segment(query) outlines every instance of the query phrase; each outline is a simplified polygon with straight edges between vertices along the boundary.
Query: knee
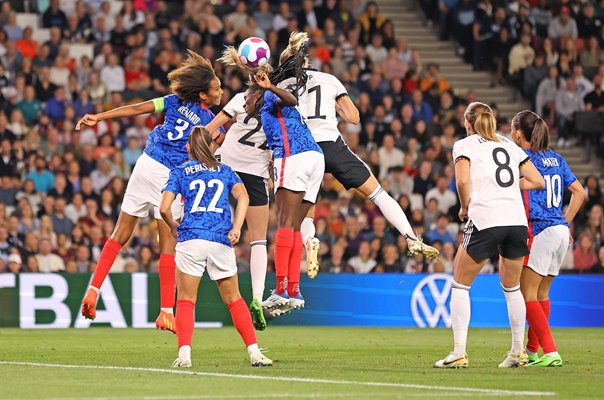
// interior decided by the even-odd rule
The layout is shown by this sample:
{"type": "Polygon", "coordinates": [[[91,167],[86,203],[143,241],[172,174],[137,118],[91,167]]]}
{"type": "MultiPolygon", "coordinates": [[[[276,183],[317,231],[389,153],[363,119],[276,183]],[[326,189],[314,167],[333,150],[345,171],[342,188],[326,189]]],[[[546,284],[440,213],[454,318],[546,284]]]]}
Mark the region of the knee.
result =
{"type": "Polygon", "coordinates": [[[241,299],[241,296],[239,292],[238,291],[236,292],[227,294],[223,296],[223,301],[227,306],[241,299]]]}

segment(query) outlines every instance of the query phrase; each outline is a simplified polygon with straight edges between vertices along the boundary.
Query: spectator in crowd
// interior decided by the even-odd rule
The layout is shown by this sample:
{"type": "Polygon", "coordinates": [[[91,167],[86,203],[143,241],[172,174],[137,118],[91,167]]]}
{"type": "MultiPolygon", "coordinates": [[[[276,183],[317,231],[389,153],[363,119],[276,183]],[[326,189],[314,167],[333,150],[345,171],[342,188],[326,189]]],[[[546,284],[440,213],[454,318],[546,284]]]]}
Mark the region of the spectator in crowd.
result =
{"type": "Polygon", "coordinates": [[[380,162],[379,166],[380,172],[378,176],[380,180],[384,179],[387,175],[390,168],[400,167],[404,161],[404,152],[394,146],[394,139],[392,135],[389,134],[384,136],[383,140],[383,144],[378,151],[380,162]]]}
{"type": "Polygon", "coordinates": [[[435,187],[427,191],[425,197],[426,203],[433,199],[437,199],[438,209],[441,213],[445,214],[449,213],[450,209],[457,204],[457,195],[453,191],[449,189],[449,180],[444,176],[439,176],[435,187]]]}
{"type": "Polygon", "coordinates": [[[358,255],[349,259],[347,268],[351,268],[353,272],[358,273],[367,273],[372,272],[377,265],[376,259],[371,258],[371,252],[370,243],[367,241],[362,241],[359,246],[358,255]]]}
{"type": "Polygon", "coordinates": [[[564,90],[558,91],[555,100],[555,106],[558,119],[558,134],[559,138],[557,144],[559,147],[569,145],[574,141],[576,144],[575,138],[570,138],[571,134],[572,124],[574,120],[574,116],[575,112],[582,111],[584,110],[584,104],[583,99],[579,92],[576,89],[575,80],[573,77],[569,77],[566,81],[564,90]]]}
{"type": "Polygon", "coordinates": [[[548,36],[552,39],[556,40],[565,38],[568,39],[576,39],[578,36],[578,32],[577,25],[575,20],[571,18],[570,13],[570,9],[564,5],[560,10],[560,14],[556,17],[553,18],[548,28],[548,36]]]}
{"type": "Polygon", "coordinates": [[[590,272],[598,263],[598,258],[594,249],[594,245],[593,241],[591,237],[588,232],[584,232],[579,235],[579,243],[575,248],[573,254],[575,271],[579,273],[590,272]]]}
{"type": "Polygon", "coordinates": [[[39,156],[35,160],[35,170],[28,174],[27,179],[32,181],[34,185],[36,191],[42,193],[46,193],[54,187],[54,176],[47,168],[47,164],[44,158],[39,156]]]}
{"type": "Polygon", "coordinates": [[[446,243],[455,244],[456,240],[453,236],[448,230],[449,222],[449,217],[445,214],[441,213],[438,217],[436,221],[436,226],[431,230],[427,233],[426,237],[430,243],[434,243],[438,242],[443,244],[446,243]]]}

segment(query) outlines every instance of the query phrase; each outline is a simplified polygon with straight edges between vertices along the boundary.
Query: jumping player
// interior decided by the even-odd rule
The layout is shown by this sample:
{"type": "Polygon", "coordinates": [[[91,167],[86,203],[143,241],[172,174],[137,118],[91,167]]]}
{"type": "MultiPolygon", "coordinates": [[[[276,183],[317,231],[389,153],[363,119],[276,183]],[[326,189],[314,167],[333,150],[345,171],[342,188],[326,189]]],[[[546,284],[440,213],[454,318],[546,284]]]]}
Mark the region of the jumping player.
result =
{"type": "Polygon", "coordinates": [[[545,189],[523,192],[524,203],[528,219],[530,256],[524,258],[524,266],[521,277],[520,287],[526,303],[526,314],[529,327],[527,349],[529,366],[548,367],[561,367],[563,362],[557,350],[548,322],[550,310],[549,289],[553,280],[558,274],[570,240],[569,226],[585,200],[585,191],[570,169],[564,158],[549,148],[549,130],[545,121],[533,112],[526,110],[517,114],[512,121],[512,139],[524,150],[545,180],[545,189]],[[566,213],[562,212],[562,200],[565,187],[573,193],[566,213]],[[540,345],[543,349],[544,354],[540,359],[537,355],[540,345]]]}
{"type": "Polygon", "coordinates": [[[250,268],[253,298],[250,307],[255,328],[263,331],[266,327],[266,322],[261,306],[264,291],[267,266],[267,235],[269,216],[269,199],[267,183],[269,176],[269,168],[271,153],[259,118],[247,115],[244,108],[245,102],[245,93],[238,93],[229,102],[206,127],[215,137],[213,142],[222,144],[215,154],[221,156],[221,161],[233,169],[241,179],[250,197],[250,202],[246,217],[246,221],[251,243],[250,268]],[[213,133],[231,120],[234,120],[226,135],[213,133]]]}
{"type": "MultiPolygon", "coordinates": [[[[158,221],[160,248],[159,266],[161,311],[156,321],[157,329],[175,331],[174,318],[173,314],[175,282],[174,240],[167,225],[161,221],[159,210],[161,191],[167,180],[170,171],[188,159],[186,146],[191,130],[194,126],[210,123],[214,116],[208,107],[219,104],[222,93],[220,80],[216,76],[209,60],[189,50],[189,56],[179,68],[169,73],[170,87],[175,94],[132,105],[122,107],[98,114],[87,114],[77,123],[76,130],[80,129],[81,125],[93,126],[99,121],[115,118],[129,117],[152,112],[165,112],[164,124],[156,126],[148,138],[144,153],[138,159],[128,183],[116,226],[111,236],[104,245],[89,288],[82,302],[82,315],[91,319],[96,318],[96,305],[99,291],[120,249],[130,238],[139,218],[147,215],[151,208],[154,212],[154,216],[158,221]]],[[[174,215],[178,217],[180,213],[177,209],[180,205],[178,200],[174,205],[174,215]]]]}
{"type": "MultiPolygon", "coordinates": [[[[325,163],[325,172],[330,173],[348,190],[354,188],[374,202],[388,221],[407,239],[409,253],[414,254],[422,253],[429,258],[435,258],[440,253],[434,247],[426,245],[415,235],[407,218],[397,201],[386,192],[364,162],[359,159],[347,146],[338,129],[337,114],[348,122],[356,125],[360,122],[358,110],[350,98],[343,84],[334,75],[312,70],[307,70],[308,80],[299,98],[301,112],[316,141],[323,151],[325,163]]],[[[313,221],[314,206],[302,223],[301,231],[307,254],[307,275],[313,279],[319,271],[318,259],[319,241],[314,237],[315,229],[313,221]]],[[[289,84],[289,80],[279,85],[282,87],[289,84]]]]}
{"type": "Polygon", "coordinates": [[[176,322],[179,352],[172,367],[191,367],[191,348],[195,317],[195,305],[199,284],[205,271],[217,285],[224,303],[228,306],[234,325],[245,343],[252,366],[270,366],[273,362],[263,355],[258,346],[250,313],[239,291],[235,253],[232,246],[238,242],[249,202],[246,190],[236,173],[229,167],[216,161],[210,149],[212,141],[209,131],[203,127],[196,126],[191,132],[187,148],[190,153],[190,160],[170,172],[169,179],[163,192],[160,209],[161,215],[177,242],[176,249],[176,283],[178,291],[178,299],[176,309],[176,322]],[[181,224],[176,223],[170,207],[179,193],[184,200],[184,214],[181,224]],[[231,214],[229,202],[229,193],[237,200],[233,224],[231,222],[231,214]]]}
{"type": "MultiPolygon", "coordinates": [[[[278,228],[275,238],[275,264],[277,280],[275,289],[270,297],[263,302],[263,309],[285,313],[304,306],[304,300],[299,289],[300,269],[300,262],[303,250],[303,244],[299,226],[317,197],[324,171],[324,159],[320,148],[316,143],[297,108],[297,93],[304,86],[307,76],[303,68],[306,53],[303,48],[303,43],[308,39],[306,33],[291,33],[288,46],[280,58],[280,65],[269,75],[264,71],[260,71],[253,75],[254,84],[246,92],[245,112],[252,117],[259,113],[268,144],[273,152],[274,162],[275,195],[278,213],[278,228]],[[295,83],[289,92],[274,85],[295,76],[295,83]]],[[[235,48],[227,48],[221,60],[229,65],[236,65],[245,70],[247,68],[239,61],[235,48]]]]}
{"type": "Polygon", "coordinates": [[[467,137],[455,143],[453,150],[457,188],[461,204],[459,216],[462,221],[467,221],[462,242],[456,255],[451,295],[451,316],[454,339],[454,351],[434,364],[435,368],[465,368],[469,364],[466,352],[467,333],[470,320],[470,301],[469,292],[471,284],[490,256],[496,252],[500,254],[499,272],[501,285],[506,299],[512,334],[512,347],[506,358],[498,367],[505,368],[524,365],[529,361],[523,347],[526,308],[519,286],[523,258],[529,253],[527,245],[528,234],[527,221],[519,190],[543,189],[545,182],[524,151],[510,141],[496,134],[496,121],[490,107],[482,103],[474,102],[467,107],[464,117],[467,137]],[[521,171],[523,178],[518,177],[521,171]]]}

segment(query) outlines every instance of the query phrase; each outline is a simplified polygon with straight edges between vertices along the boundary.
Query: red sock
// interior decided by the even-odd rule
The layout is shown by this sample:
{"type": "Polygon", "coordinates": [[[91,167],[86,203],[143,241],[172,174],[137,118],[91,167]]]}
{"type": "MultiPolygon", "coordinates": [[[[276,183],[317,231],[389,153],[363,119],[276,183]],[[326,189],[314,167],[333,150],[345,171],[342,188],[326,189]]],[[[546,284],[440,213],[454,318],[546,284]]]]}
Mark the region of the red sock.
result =
{"type": "Polygon", "coordinates": [[[299,232],[294,232],[294,239],[292,251],[290,255],[288,270],[288,296],[295,296],[299,293],[300,271],[300,266],[302,254],[304,250],[301,232],[297,231],[299,232]]]}
{"type": "Polygon", "coordinates": [[[294,231],[290,228],[280,228],[276,231],[275,240],[275,265],[277,282],[276,283],[276,293],[281,294],[287,289],[287,278],[289,261],[293,246],[294,238],[294,231]]]}
{"type": "Polygon", "coordinates": [[[257,343],[256,335],[255,334],[251,316],[248,308],[243,298],[240,299],[227,305],[228,307],[235,327],[238,331],[244,342],[246,347],[251,345],[257,343]]]}
{"type": "Polygon", "coordinates": [[[116,258],[121,248],[120,244],[109,238],[105,243],[102,250],[95,270],[92,278],[91,285],[99,289],[100,289],[116,258]]]}
{"type": "Polygon", "coordinates": [[[536,353],[540,344],[543,349],[544,353],[548,353],[557,351],[551,332],[547,318],[539,302],[535,301],[526,302],[526,315],[529,326],[536,336],[538,340],[538,344],[536,348],[533,343],[528,343],[532,346],[527,345],[528,350],[536,353]]]}
{"type": "Polygon", "coordinates": [[[547,319],[549,320],[550,315],[551,311],[551,306],[549,298],[548,300],[539,301],[539,305],[540,304],[547,319]]]}
{"type": "MultiPolygon", "coordinates": [[[[537,352],[540,345],[538,338],[536,334],[535,329],[531,329],[529,325],[528,336],[527,349],[533,352],[537,352]]],[[[546,317],[549,321],[550,312],[550,300],[538,301],[546,317]]]]}
{"type": "Polygon", "coordinates": [[[174,308],[175,292],[175,256],[167,254],[160,254],[158,271],[159,273],[160,295],[160,308],[174,308]]]}
{"type": "Polygon", "coordinates": [[[176,307],[176,317],[175,315],[178,343],[178,347],[185,345],[191,346],[194,328],[195,312],[195,303],[188,300],[178,300],[176,307]]]}

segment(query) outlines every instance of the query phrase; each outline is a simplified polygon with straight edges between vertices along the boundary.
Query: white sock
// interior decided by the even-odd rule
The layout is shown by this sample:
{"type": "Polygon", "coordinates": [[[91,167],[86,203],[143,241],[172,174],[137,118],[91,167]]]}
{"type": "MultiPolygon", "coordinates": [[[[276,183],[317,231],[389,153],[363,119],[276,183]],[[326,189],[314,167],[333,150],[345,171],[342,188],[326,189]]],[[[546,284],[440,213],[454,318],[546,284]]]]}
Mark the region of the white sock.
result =
{"type": "Polygon", "coordinates": [[[408,220],[402,209],[396,200],[391,197],[380,185],[368,198],[373,201],[380,210],[386,219],[403,235],[408,235],[414,238],[416,237],[408,220]]]}
{"type": "Polygon", "coordinates": [[[265,287],[265,282],[267,267],[267,240],[252,241],[251,244],[250,267],[253,298],[261,302],[262,300],[265,287]]]}
{"type": "Polygon", "coordinates": [[[307,240],[314,237],[316,232],[316,229],[314,225],[314,221],[313,218],[307,217],[305,217],[302,222],[301,225],[301,234],[304,246],[305,245],[306,245],[307,240]]]}
{"type": "Polygon", "coordinates": [[[544,355],[549,356],[557,356],[560,354],[556,351],[554,352],[547,353],[544,355]]]}
{"type": "Polygon", "coordinates": [[[248,354],[250,354],[250,355],[254,353],[260,352],[260,350],[257,343],[255,343],[248,346],[247,347],[248,354]]]}
{"type": "Polygon", "coordinates": [[[190,360],[191,358],[191,346],[187,345],[182,345],[184,346],[179,347],[178,356],[181,360],[190,360]]]}
{"type": "Polygon", "coordinates": [[[526,307],[524,299],[520,290],[520,285],[516,285],[515,287],[509,288],[502,287],[506,300],[512,336],[512,343],[511,352],[515,354],[520,353],[523,348],[526,318],[526,307]]]}
{"type": "Polygon", "coordinates": [[[161,310],[161,311],[165,311],[164,312],[169,314],[173,314],[173,308],[166,307],[162,307],[161,310]]]}
{"type": "Polygon", "coordinates": [[[529,355],[533,355],[538,353],[534,352],[533,352],[528,349],[526,349],[526,353],[529,355]]]}
{"type": "Polygon", "coordinates": [[[450,302],[452,326],[454,338],[454,356],[458,357],[466,353],[467,336],[471,313],[469,292],[470,288],[469,286],[465,286],[453,281],[452,285],[451,302],[450,302]]]}

